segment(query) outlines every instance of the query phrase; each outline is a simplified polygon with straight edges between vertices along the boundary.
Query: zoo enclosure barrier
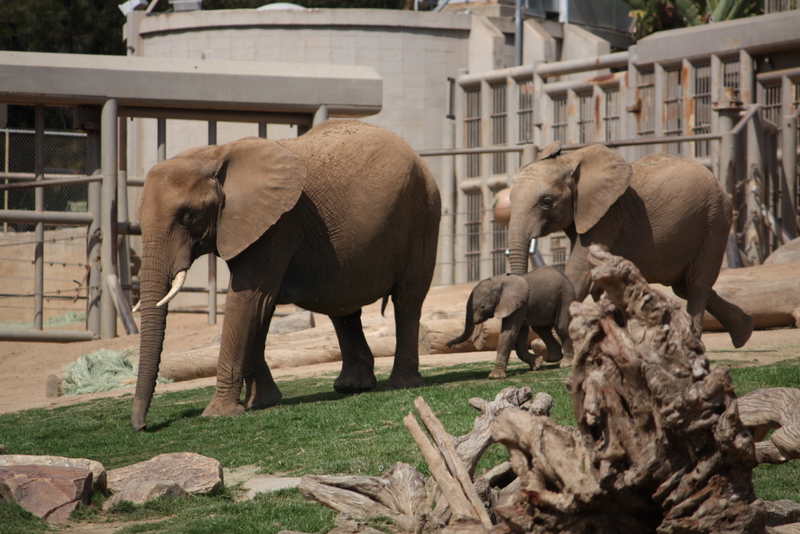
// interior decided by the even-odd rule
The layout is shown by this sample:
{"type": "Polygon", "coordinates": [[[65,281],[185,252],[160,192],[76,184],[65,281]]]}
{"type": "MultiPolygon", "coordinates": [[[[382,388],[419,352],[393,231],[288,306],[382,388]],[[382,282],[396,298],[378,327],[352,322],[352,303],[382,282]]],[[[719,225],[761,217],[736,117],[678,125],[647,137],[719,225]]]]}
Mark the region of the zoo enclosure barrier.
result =
{"type": "MultiPolygon", "coordinates": [[[[473,282],[506,271],[499,244],[505,242],[505,230],[490,217],[493,195],[512,184],[514,173],[523,160],[513,160],[528,145],[542,147],[558,139],[565,151],[603,142],[631,162],[655,150],[697,159],[716,174],[734,202],[735,216],[727,266],[759,265],[777,246],[797,236],[798,190],[798,111],[800,107],[800,67],[757,72],[765,57],[743,49],[647,62],[634,47],[629,51],[581,59],[516,67],[472,75],[463,70],[451,83],[453,88],[451,140],[445,142],[446,150],[421,152],[426,156],[444,156],[451,161],[443,167],[443,195],[452,200],[442,214],[449,220],[441,235],[448,265],[441,265],[445,283],[473,282]]],[[[565,261],[564,235],[557,235],[553,243],[543,240],[544,256],[555,264],[565,261]]]]}

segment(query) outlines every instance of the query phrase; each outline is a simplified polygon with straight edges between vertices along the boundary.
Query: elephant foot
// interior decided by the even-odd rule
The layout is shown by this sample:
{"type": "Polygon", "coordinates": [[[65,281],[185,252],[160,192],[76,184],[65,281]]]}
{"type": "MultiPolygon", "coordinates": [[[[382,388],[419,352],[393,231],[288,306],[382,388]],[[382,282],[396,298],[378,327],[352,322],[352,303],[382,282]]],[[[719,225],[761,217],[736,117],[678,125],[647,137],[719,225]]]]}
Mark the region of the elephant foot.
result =
{"type": "Polygon", "coordinates": [[[272,391],[268,390],[262,393],[263,390],[256,389],[255,395],[249,398],[246,404],[247,408],[256,410],[268,408],[276,406],[282,398],[282,393],[275,387],[272,391]]]}
{"type": "Polygon", "coordinates": [[[740,348],[745,345],[751,336],[754,326],[754,321],[751,315],[745,314],[741,322],[742,324],[730,331],[729,332],[730,337],[735,348],[740,348]]]}
{"type": "Polygon", "coordinates": [[[389,378],[386,385],[386,389],[410,389],[424,386],[424,380],[419,372],[413,374],[409,373],[402,375],[403,376],[392,373],[389,378]]]}
{"type": "Polygon", "coordinates": [[[215,396],[202,413],[203,416],[224,416],[237,415],[244,412],[245,408],[242,404],[235,400],[222,399],[215,396]]]}
{"type": "Polygon", "coordinates": [[[365,373],[358,375],[353,374],[345,375],[343,371],[334,382],[333,386],[335,391],[342,394],[353,394],[365,392],[374,389],[378,384],[373,372],[365,373]]]}
{"type": "Polygon", "coordinates": [[[489,373],[488,377],[491,379],[505,379],[507,376],[505,370],[495,368],[489,373]]]}
{"type": "Polygon", "coordinates": [[[566,368],[571,367],[573,366],[573,362],[572,358],[563,358],[560,362],[559,367],[562,368],[566,368]]]}

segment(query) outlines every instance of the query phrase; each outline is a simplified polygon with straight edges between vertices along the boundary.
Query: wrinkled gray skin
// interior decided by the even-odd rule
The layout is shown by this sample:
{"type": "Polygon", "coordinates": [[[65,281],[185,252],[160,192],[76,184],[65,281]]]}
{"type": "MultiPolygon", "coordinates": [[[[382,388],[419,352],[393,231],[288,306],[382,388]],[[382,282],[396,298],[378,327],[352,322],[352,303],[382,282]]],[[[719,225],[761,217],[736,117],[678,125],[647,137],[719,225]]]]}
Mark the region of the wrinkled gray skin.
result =
{"type": "Polygon", "coordinates": [[[490,378],[505,378],[510,353],[513,347],[518,357],[534,369],[536,356],[528,352],[528,327],[532,328],[545,344],[547,352],[544,358],[545,362],[556,362],[562,359],[562,346],[552,333],[554,327],[563,344],[563,358],[571,361],[573,353],[572,342],[568,334],[569,318],[569,304],[575,300],[575,292],[571,283],[558,269],[546,266],[521,275],[499,275],[479,282],[471,293],[466,306],[465,330],[459,337],[447,342],[448,347],[466,341],[472,335],[475,326],[494,316],[502,319],[501,329],[494,368],[489,375],[490,378]]]}
{"type": "Polygon", "coordinates": [[[727,195],[711,172],[693,160],[664,154],[649,155],[631,164],[603,145],[593,145],[560,156],[560,144],[554,143],[543,150],[539,160],[520,169],[511,190],[511,214],[509,226],[509,259],[512,273],[521,274],[528,270],[528,246],[532,238],[563,230],[572,241],[572,249],[564,272],[575,288],[577,300],[581,301],[589,294],[591,284],[588,246],[596,243],[611,253],[633,261],[648,282],[671,286],[677,295],[687,300],[687,312],[692,316],[694,328],[698,336],[702,333],[702,318],[707,308],[728,331],[735,348],[744,345],[752,333],[753,319],[737,306],[719,297],[712,287],[719,273],[732,221],[732,207],[727,195]]]}
{"type": "Polygon", "coordinates": [[[133,430],[144,429],[163,347],[167,305],[157,305],[170,288],[171,281],[203,254],[216,253],[227,262],[230,273],[215,392],[203,415],[233,415],[246,409],[273,406],[282,398],[264,359],[265,340],[276,304],[290,303],[331,317],[343,356],[342,372],[333,384],[337,392],[361,392],[376,387],[373,356],[363,335],[361,320],[361,307],[390,296],[394,304],[397,342],[394,364],[387,386],[391,388],[417,387],[424,383],[418,369],[418,338],[421,307],[431,281],[435,263],[440,214],[440,197],[435,181],[417,154],[400,138],[379,127],[353,120],[330,120],[298,138],[279,141],[249,138],[226,144],[192,149],[153,167],[146,177],[139,208],[143,247],[141,275],[141,338],[139,372],[132,413],[133,430]],[[246,385],[245,404],[239,403],[242,385],[246,385]]]}

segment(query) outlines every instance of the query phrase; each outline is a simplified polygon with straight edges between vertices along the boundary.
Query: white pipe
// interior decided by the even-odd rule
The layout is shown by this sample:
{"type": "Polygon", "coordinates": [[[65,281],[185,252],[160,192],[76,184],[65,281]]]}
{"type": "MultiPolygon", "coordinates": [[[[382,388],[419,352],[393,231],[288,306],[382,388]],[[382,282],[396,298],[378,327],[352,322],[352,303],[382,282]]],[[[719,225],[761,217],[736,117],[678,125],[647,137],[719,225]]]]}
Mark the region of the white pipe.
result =
{"type": "Polygon", "coordinates": [[[171,289],[168,293],[162,300],[157,303],[157,306],[160,307],[168,303],[179,293],[183,286],[185,282],[187,275],[187,270],[183,270],[178,272],[173,281],[171,289]]]}

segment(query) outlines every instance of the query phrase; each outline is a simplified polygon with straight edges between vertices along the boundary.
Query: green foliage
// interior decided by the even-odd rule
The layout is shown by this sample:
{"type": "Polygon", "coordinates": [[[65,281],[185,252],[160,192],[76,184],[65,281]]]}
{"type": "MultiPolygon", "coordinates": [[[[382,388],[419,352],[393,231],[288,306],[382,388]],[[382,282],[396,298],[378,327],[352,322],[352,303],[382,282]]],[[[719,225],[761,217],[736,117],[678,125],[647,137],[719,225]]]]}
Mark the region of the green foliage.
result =
{"type": "MultiPolygon", "coordinates": [[[[133,350],[129,348],[122,351],[115,351],[107,349],[101,349],[89,354],[83,354],[75,361],[65,366],[62,384],[63,395],[73,395],[109,391],[121,388],[135,384],[138,371],[131,358],[133,350]]],[[[157,385],[172,382],[158,375],[157,385]]]]}
{"type": "Polygon", "coordinates": [[[16,503],[0,501],[0,527],[3,534],[28,534],[38,532],[47,532],[52,530],[44,520],[35,516],[16,503]]]}
{"type": "MultiPolygon", "coordinates": [[[[43,322],[43,326],[47,328],[57,328],[75,324],[86,322],[86,317],[85,313],[81,313],[70,310],[61,315],[50,317],[43,322]]],[[[28,322],[16,321],[0,321],[0,327],[11,329],[18,329],[33,328],[34,323],[32,321],[28,322]]]]}
{"type": "MultiPolygon", "coordinates": [[[[574,424],[571,401],[563,385],[570,370],[550,367],[536,373],[524,372],[528,366],[512,361],[506,381],[487,380],[490,362],[424,369],[427,387],[412,390],[384,391],[386,376],[382,374],[377,391],[347,397],[331,390],[334,375],[279,381],[285,399],[274,409],[247,412],[237,417],[205,418],[199,416],[213,393],[213,387],[158,395],[153,399],[146,432],[132,433],[129,422],[132,397],[101,399],[88,403],[48,410],[38,409],[0,416],[0,435],[10,454],[49,454],[96,459],[110,469],[142,461],[162,453],[191,451],[218,459],[228,469],[250,464],[275,475],[300,476],[304,474],[357,474],[377,476],[400,460],[427,474],[426,463],[402,424],[402,418],[413,409],[413,399],[422,395],[452,435],[468,433],[478,413],[466,404],[470,397],[492,399],[503,388],[511,385],[549,393],[554,396],[553,419],[560,424],[574,424]]],[[[263,495],[252,501],[236,502],[237,488],[227,488],[216,496],[194,496],[188,499],[161,499],[139,506],[124,502],[105,512],[101,510],[103,497],[95,495],[89,508],[75,513],[73,520],[83,522],[136,522],[120,532],[266,532],[271,534],[284,529],[308,532],[325,532],[333,527],[334,511],[306,500],[294,489],[263,495]]],[[[800,382],[800,360],[761,367],[735,368],[731,370],[737,394],[763,387],[794,386],[800,382]]],[[[781,498],[800,499],[796,483],[799,468],[791,464],[782,466],[760,466],[753,476],[758,497],[773,500],[781,498]]],[[[478,468],[479,472],[508,458],[502,445],[491,446],[478,468]]],[[[26,516],[14,520],[20,533],[46,529],[41,520],[26,516]]],[[[22,510],[17,505],[0,506],[0,525],[22,510]]]]}
{"type": "Polygon", "coordinates": [[[633,36],[637,40],[659,31],[714,22],[726,21],[761,14],[764,0],[624,0],[631,9],[630,15],[636,20],[633,36]]]}

